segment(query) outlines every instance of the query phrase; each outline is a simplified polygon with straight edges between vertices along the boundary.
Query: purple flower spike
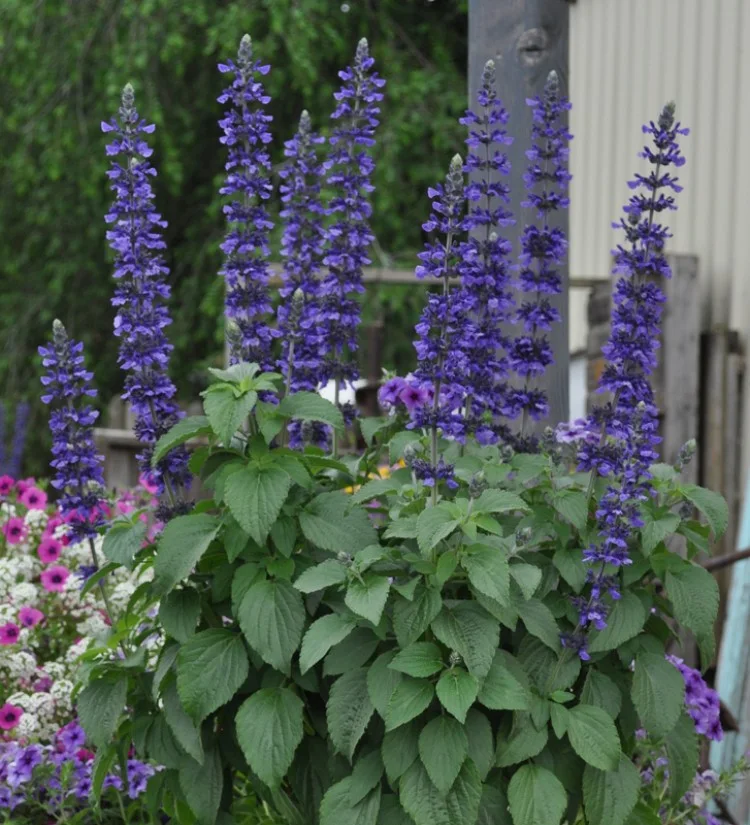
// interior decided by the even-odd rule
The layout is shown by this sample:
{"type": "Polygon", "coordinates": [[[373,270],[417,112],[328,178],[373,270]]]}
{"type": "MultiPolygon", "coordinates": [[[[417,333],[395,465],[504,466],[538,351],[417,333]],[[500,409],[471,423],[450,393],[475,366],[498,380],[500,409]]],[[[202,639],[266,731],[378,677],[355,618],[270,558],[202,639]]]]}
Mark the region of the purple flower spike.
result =
{"type": "Polygon", "coordinates": [[[339,387],[358,379],[358,369],[352,357],[357,348],[357,330],[360,319],[360,307],[355,295],[364,292],[362,269],[369,263],[368,250],[374,238],[369,223],[372,212],[369,196],[374,189],[371,179],[375,164],[367,150],[375,144],[374,135],[379,122],[379,103],[384,98],[380,89],[386,84],[373,69],[374,60],[369,54],[367,41],[363,38],[358,44],[353,65],[338,73],[343,82],[340,90],[334,95],[337,105],[332,115],[335,125],[329,140],[332,148],[328,164],[327,184],[335,191],[328,210],[335,220],[327,229],[327,251],[323,262],[329,271],[323,282],[320,310],[320,322],[325,334],[322,348],[326,355],[321,376],[323,383],[334,379],[339,387]]]}
{"type": "Polygon", "coordinates": [[[221,72],[235,75],[232,83],[218,98],[219,103],[231,105],[219,122],[224,133],[220,140],[228,149],[225,181],[219,192],[233,199],[223,208],[229,229],[221,246],[226,260],[221,271],[226,283],[225,311],[227,319],[234,324],[234,333],[229,335],[231,363],[242,361],[258,363],[263,369],[272,369],[271,347],[273,339],[280,334],[267,323],[272,309],[268,286],[271,272],[269,262],[269,232],[273,226],[266,205],[273,192],[270,176],[271,162],[266,146],[272,141],[269,127],[272,117],[264,110],[270,101],[260,78],[269,72],[270,67],[253,58],[251,38],[246,33],[241,40],[236,61],[230,60],[218,67],[221,72]]]}
{"type": "Polygon", "coordinates": [[[162,253],[166,246],[160,231],[167,225],[155,208],[150,178],[157,174],[149,161],[152,151],[143,136],[154,132],[154,126],[139,118],[135,105],[133,87],[128,83],[123,90],[118,117],[102,124],[102,131],[114,134],[114,140],[106,147],[107,155],[113,159],[108,175],[115,200],[105,218],[110,227],[106,236],[115,255],[114,276],[118,283],[111,303],[116,308],[115,335],[120,339],[119,364],[127,374],[122,399],[130,403],[136,417],[135,432],[144,448],[138,457],[143,471],[153,475],[162,489],[166,479],[172,487],[187,487],[190,480],[187,451],[181,447],[171,451],[154,473],[151,467],[151,457],[156,440],[174,425],[181,415],[174,400],[176,389],[168,374],[169,357],[173,348],[163,331],[172,322],[166,303],[171,292],[166,279],[169,272],[162,253]]]}
{"type": "Polygon", "coordinates": [[[695,724],[697,732],[714,741],[721,741],[723,737],[723,731],[720,719],[720,701],[717,692],[708,686],[698,670],[692,668],[685,664],[682,659],[672,655],[666,655],[667,660],[679,670],[685,682],[685,702],[687,709],[695,724]]]}
{"type": "Polygon", "coordinates": [[[103,515],[100,506],[104,489],[103,458],[96,450],[92,429],[99,413],[85,399],[96,396],[96,391],[91,385],[92,373],[85,369],[82,343],[70,340],[62,323],[57,319],[53,324],[53,340],[50,346],[38,348],[47,372],[40,380],[46,391],[41,401],[57,406],[50,416],[50,427],[53,438],[51,467],[56,471],[51,485],[61,492],[60,507],[70,524],[70,540],[74,543],[97,535],[97,528],[103,524],[103,515]]]}

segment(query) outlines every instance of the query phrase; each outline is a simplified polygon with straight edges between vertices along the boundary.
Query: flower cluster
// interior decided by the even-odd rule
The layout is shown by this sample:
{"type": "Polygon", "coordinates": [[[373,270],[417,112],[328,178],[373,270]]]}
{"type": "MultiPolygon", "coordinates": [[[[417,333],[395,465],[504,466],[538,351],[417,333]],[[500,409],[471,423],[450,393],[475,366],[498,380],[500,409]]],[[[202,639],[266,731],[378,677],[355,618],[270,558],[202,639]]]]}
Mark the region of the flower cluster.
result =
{"type": "MultiPolygon", "coordinates": [[[[38,348],[47,373],[40,379],[46,391],[41,400],[47,404],[56,404],[50,416],[50,427],[53,439],[51,465],[55,472],[52,485],[61,492],[60,509],[71,525],[73,542],[96,537],[98,529],[104,522],[101,504],[104,481],[102,466],[103,457],[97,453],[92,429],[99,413],[86,400],[97,395],[91,385],[92,373],[85,369],[82,343],[70,340],[61,322],[56,320],[53,325],[53,340],[50,346],[38,348]]],[[[28,506],[22,495],[21,501],[28,506]]]]}
{"type": "Polygon", "coordinates": [[[562,230],[552,225],[554,212],[568,207],[569,200],[565,193],[570,177],[568,170],[568,143],[571,137],[563,116],[572,106],[560,93],[557,73],[551,72],[545,84],[543,95],[526,101],[532,109],[532,146],[526,153],[530,163],[523,178],[529,195],[522,205],[534,210],[542,225],[527,224],[522,234],[518,286],[524,297],[518,308],[515,320],[524,329],[511,343],[509,351],[510,366],[523,381],[523,385],[510,391],[505,412],[512,419],[523,413],[523,424],[529,416],[537,420],[547,415],[548,405],[545,392],[533,386],[534,379],[540,376],[553,361],[553,353],[547,333],[560,318],[559,311],[552,305],[551,297],[562,292],[562,281],[559,269],[567,253],[567,241],[562,230]]]}
{"type": "Polygon", "coordinates": [[[723,731],[720,719],[720,703],[718,693],[708,686],[699,671],[686,665],[682,659],[668,654],[667,659],[680,671],[685,683],[685,702],[687,709],[695,724],[697,732],[714,741],[721,741],[723,737],[723,731]]]}
{"type": "MultiPolygon", "coordinates": [[[[180,414],[174,399],[176,389],[168,374],[169,355],[172,349],[164,330],[172,322],[165,302],[171,293],[165,278],[169,272],[162,255],[165,244],[160,232],[166,225],[154,206],[154,196],[150,182],[156,171],[149,161],[152,151],[143,136],[154,132],[154,126],[140,119],[136,109],[133,88],[129,83],[124,89],[117,118],[102,123],[102,131],[114,134],[114,139],[107,147],[107,155],[113,158],[108,174],[115,199],[105,219],[111,227],[107,232],[107,238],[115,256],[114,276],[118,284],[111,304],[116,308],[115,335],[121,339],[118,362],[127,375],[123,400],[129,402],[136,417],[135,432],[144,448],[138,457],[144,472],[151,472],[151,458],[154,444],[178,419],[180,414]]],[[[178,447],[167,455],[156,472],[157,479],[174,487],[188,485],[187,452],[178,447]]]]}
{"type": "MultiPolygon", "coordinates": [[[[326,181],[335,193],[327,209],[334,222],[326,228],[326,252],[323,262],[329,272],[323,280],[319,319],[325,337],[321,343],[325,358],[321,375],[321,381],[335,381],[338,388],[358,377],[357,366],[350,358],[357,348],[357,330],[361,311],[356,296],[364,291],[362,280],[362,268],[369,263],[368,250],[374,238],[369,225],[372,208],[368,197],[374,188],[370,181],[375,165],[367,150],[373,145],[383,93],[379,90],[386,84],[373,69],[374,60],[369,53],[367,41],[363,38],[358,44],[353,65],[338,73],[343,83],[335,95],[336,107],[331,117],[335,125],[329,140],[331,147],[326,181]]],[[[346,419],[352,418],[353,410],[344,409],[346,419]]]]}
{"type": "Polygon", "coordinates": [[[261,79],[271,68],[254,59],[251,38],[246,34],[240,42],[236,62],[231,60],[219,65],[220,72],[234,75],[231,86],[225,89],[218,99],[220,103],[230,105],[219,124],[224,132],[221,141],[228,149],[228,159],[225,165],[226,176],[219,193],[233,199],[223,207],[229,229],[221,246],[226,258],[221,273],[226,281],[225,308],[227,319],[235,325],[237,334],[230,337],[232,362],[245,361],[257,363],[266,369],[272,367],[271,344],[277,333],[267,322],[272,307],[267,286],[270,278],[269,253],[269,231],[274,227],[265,204],[272,194],[270,175],[270,157],[266,147],[272,141],[269,127],[272,117],[264,110],[271,98],[266,94],[261,79]]]}
{"type": "Polygon", "coordinates": [[[485,66],[477,98],[479,112],[468,110],[459,122],[470,129],[466,143],[469,149],[463,170],[472,177],[464,190],[469,206],[462,228],[476,233],[461,245],[459,269],[463,289],[471,303],[473,326],[467,352],[472,367],[465,379],[466,402],[465,407],[466,428],[481,444],[496,443],[500,434],[507,440],[507,430],[497,422],[506,409],[507,342],[501,326],[507,321],[513,301],[511,289],[510,243],[499,234],[502,228],[516,223],[508,208],[509,186],[501,179],[510,173],[510,163],[502,148],[513,143],[505,128],[509,117],[495,91],[495,64],[491,59],[485,66]]]}

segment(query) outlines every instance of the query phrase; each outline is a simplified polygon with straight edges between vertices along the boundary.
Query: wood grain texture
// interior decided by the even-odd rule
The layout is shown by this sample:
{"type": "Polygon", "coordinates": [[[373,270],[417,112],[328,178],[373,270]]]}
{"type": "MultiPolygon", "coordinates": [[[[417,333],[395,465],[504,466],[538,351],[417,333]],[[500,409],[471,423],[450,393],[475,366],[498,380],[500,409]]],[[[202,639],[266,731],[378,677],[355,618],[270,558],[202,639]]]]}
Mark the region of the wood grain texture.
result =
{"type": "MultiPolygon", "coordinates": [[[[559,75],[562,94],[568,95],[568,60],[569,4],[564,0],[469,0],[469,95],[473,105],[485,62],[490,58],[496,61],[498,93],[509,113],[509,131],[517,140],[507,149],[512,167],[510,179],[512,203],[511,207],[518,219],[516,226],[503,230],[518,251],[519,235],[530,216],[519,204],[525,198],[522,176],[527,160],[524,153],[528,147],[532,116],[525,100],[541,93],[548,74],[553,68],[559,75]]],[[[564,290],[554,303],[562,313],[562,323],[555,325],[550,336],[556,362],[548,370],[540,384],[547,392],[550,404],[550,419],[540,423],[541,427],[569,419],[568,278],[567,265],[563,274],[564,290]]],[[[569,235],[568,212],[564,211],[556,215],[553,222],[569,235]]]]}

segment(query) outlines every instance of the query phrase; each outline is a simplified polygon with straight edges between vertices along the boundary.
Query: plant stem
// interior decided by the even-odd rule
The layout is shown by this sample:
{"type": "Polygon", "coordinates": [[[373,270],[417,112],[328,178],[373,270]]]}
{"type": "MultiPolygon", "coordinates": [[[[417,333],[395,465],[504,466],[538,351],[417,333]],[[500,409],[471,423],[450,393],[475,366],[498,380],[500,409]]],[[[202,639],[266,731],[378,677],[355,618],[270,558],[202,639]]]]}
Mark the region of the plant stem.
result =
{"type": "MultiPolygon", "coordinates": [[[[339,442],[337,429],[333,428],[332,445],[332,452],[334,459],[338,458],[339,452],[339,442]]],[[[339,409],[340,395],[340,379],[336,377],[334,384],[334,403],[337,409],[339,409]]]]}

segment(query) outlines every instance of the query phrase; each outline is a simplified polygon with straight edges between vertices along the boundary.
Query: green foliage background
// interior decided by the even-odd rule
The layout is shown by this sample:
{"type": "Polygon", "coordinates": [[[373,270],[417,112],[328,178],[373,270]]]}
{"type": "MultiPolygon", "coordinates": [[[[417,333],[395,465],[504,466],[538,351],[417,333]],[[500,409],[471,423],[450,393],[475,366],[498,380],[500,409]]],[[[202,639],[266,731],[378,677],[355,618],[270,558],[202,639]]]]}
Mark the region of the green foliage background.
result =
{"type": "MultiPolygon", "coordinates": [[[[268,81],[275,131],[274,162],[283,160],[282,143],[292,135],[301,109],[308,108],[317,127],[326,131],[339,69],[349,62],[359,37],[366,36],[387,85],[377,152],[374,201],[375,261],[410,266],[422,239],[421,225],[427,211],[426,190],[461,144],[462,132],[456,119],[466,105],[467,0],[307,0],[1,0],[0,5],[0,267],[0,397],[12,402],[24,397],[34,403],[38,394],[37,346],[45,340],[53,318],[60,317],[74,337],[83,339],[103,402],[117,394],[120,386],[109,299],[112,283],[103,217],[109,198],[101,122],[115,111],[124,82],[134,83],[140,113],[156,124],[157,205],[168,221],[167,240],[173,290],[173,372],[182,397],[194,398],[201,364],[221,356],[221,283],[217,275],[223,221],[216,192],[224,163],[217,123],[221,108],[215,100],[223,84],[215,63],[233,54],[243,32],[252,34],[257,53],[273,65],[268,81]]],[[[376,288],[367,297],[364,321],[381,320],[386,324],[384,363],[409,365],[411,326],[422,297],[418,291],[401,287],[376,288]]],[[[34,404],[25,473],[43,472],[46,466],[44,410],[34,404]]]]}

